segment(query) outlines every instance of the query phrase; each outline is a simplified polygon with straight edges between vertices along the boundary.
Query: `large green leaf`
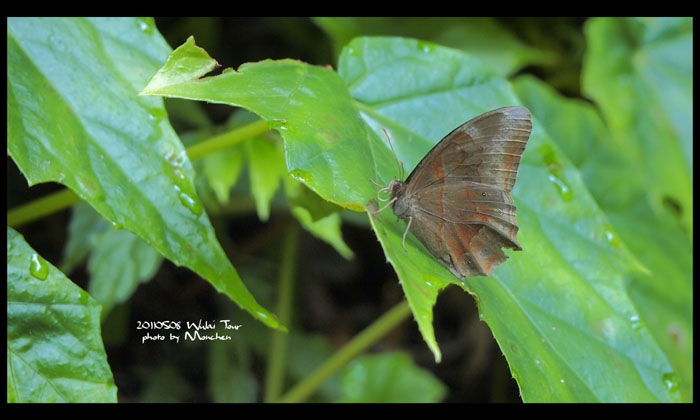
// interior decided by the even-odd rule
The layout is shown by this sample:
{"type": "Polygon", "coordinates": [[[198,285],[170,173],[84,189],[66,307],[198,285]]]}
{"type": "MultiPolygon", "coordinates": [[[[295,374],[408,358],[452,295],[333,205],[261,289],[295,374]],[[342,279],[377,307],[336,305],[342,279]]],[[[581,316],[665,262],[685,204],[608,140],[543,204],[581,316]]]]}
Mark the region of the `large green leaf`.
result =
{"type": "MultiPolygon", "coordinates": [[[[563,98],[545,84],[527,76],[521,76],[515,83],[516,91],[525,104],[537,115],[548,116],[542,122],[546,130],[557,142],[581,171],[585,184],[606,213],[620,238],[652,275],[631,275],[625,284],[631,298],[639,309],[641,321],[638,326],[648,328],[670,361],[674,372],[667,375],[665,381],[670,388],[679,390],[684,401],[691,401],[693,384],[692,359],[693,354],[692,313],[692,243],[674,213],[668,212],[664,215],[652,210],[646,185],[653,182],[654,174],[650,172],[644,160],[628,158],[623,147],[611,140],[611,135],[600,116],[589,102],[563,98]]],[[[611,48],[627,39],[612,39],[611,48]]],[[[683,166],[685,162],[679,161],[674,166],[683,166]]],[[[670,69],[676,71],[670,63],[665,63],[670,69]]],[[[629,128],[636,130],[641,128],[636,125],[629,128]]],[[[673,42],[665,46],[673,49],[673,42]]],[[[661,63],[653,63],[657,68],[661,63]]]]}
{"type": "Polygon", "coordinates": [[[357,38],[344,49],[339,62],[339,73],[291,60],[265,61],[243,65],[237,71],[225,70],[221,75],[199,79],[215,65],[191,39],[169,56],[169,69],[161,69],[142,93],[196,99],[245,107],[276,126],[284,139],[287,169],[323,198],[356,211],[368,205],[371,222],[390,263],[394,266],[424,339],[439,360],[440,355],[432,327],[432,308],[440,289],[454,283],[476,296],[482,318],[489,324],[508,361],[525,401],[671,401],[675,398],[664,381],[673,370],[647,330],[637,328],[640,316],[625,292],[624,282],[627,277],[647,273],[627,250],[583,184],[579,173],[547,136],[535,114],[533,134],[521,162],[519,179],[512,194],[518,207],[519,240],[525,251],[516,253],[489,278],[475,277],[460,281],[434,259],[411,234],[406,240],[406,254],[400,245],[405,227],[388,210],[372,217],[377,188],[369,178],[385,184],[399,173],[381,129],[389,130],[399,159],[411,170],[438,140],[459,124],[493,108],[519,104],[508,83],[486,65],[471,56],[427,42],[397,38],[357,38]],[[198,66],[178,65],[179,56],[188,60],[199,56],[198,66]]]}
{"type": "Polygon", "coordinates": [[[343,82],[336,73],[328,68],[313,66],[294,60],[265,61],[244,64],[236,72],[226,68],[220,76],[197,79],[216,67],[216,62],[194,43],[191,36],[188,41],[173,52],[166,63],[142,91],[141,95],[157,95],[195,99],[244,107],[260,116],[281,133],[285,141],[285,153],[287,168],[291,175],[303,181],[320,196],[341,206],[360,211],[374,193],[374,186],[366,180],[367,175],[381,171],[388,175],[389,170],[377,166],[379,162],[392,159],[385,147],[370,144],[379,141],[361,120],[343,82]],[[381,153],[380,159],[371,153],[381,153]],[[358,148],[358,140],[365,144],[358,148]]]}
{"type": "Polygon", "coordinates": [[[429,372],[415,365],[409,356],[403,353],[386,353],[375,355],[364,355],[351,362],[340,374],[341,391],[342,395],[338,402],[369,403],[423,403],[440,402],[446,394],[446,387],[429,372]]]}
{"type": "Polygon", "coordinates": [[[117,389],[114,383],[100,335],[100,305],[56,268],[39,256],[24,240],[20,234],[8,227],[7,236],[7,401],[27,403],[46,402],[116,402],[117,389]]]}
{"type": "Polygon", "coordinates": [[[684,226],[692,238],[692,143],[692,90],[693,84],[692,35],[692,18],[667,18],[633,19],[601,18],[588,21],[585,28],[587,45],[582,76],[583,91],[599,105],[611,132],[611,140],[622,157],[631,161],[628,169],[642,171],[631,173],[636,179],[642,180],[652,209],[663,218],[665,205],[671,204],[678,212],[684,226]],[[640,166],[634,162],[644,162],[640,166]]]}
{"type": "Polygon", "coordinates": [[[355,37],[373,35],[387,35],[417,38],[462,50],[482,60],[503,76],[508,75],[529,64],[549,62],[552,58],[549,54],[524,44],[505,27],[494,18],[474,17],[449,18],[439,17],[398,18],[394,17],[320,17],[313,20],[331,36],[338,55],[343,47],[355,37]]]}
{"type": "Polygon", "coordinates": [[[170,49],[156,30],[151,19],[118,18],[114,19],[53,19],[9,18],[8,23],[8,94],[8,153],[31,184],[53,181],[66,185],[116,227],[131,231],[176,264],[192,269],[254,316],[271,327],[285,329],[271,313],[260,306],[248,291],[221,248],[194,189],[192,168],[183,147],[168,121],[161,98],[138,97],[137,93],[164,61],[170,49]]]}

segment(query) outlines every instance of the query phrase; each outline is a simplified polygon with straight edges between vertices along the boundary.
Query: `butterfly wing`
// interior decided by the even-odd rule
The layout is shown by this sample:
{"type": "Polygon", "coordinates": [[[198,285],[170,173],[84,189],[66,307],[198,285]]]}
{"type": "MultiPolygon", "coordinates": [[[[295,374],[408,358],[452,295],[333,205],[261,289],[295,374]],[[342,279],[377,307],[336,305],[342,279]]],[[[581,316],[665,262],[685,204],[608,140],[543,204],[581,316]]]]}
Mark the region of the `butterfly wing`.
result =
{"type": "Polygon", "coordinates": [[[532,128],[530,112],[526,108],[517,106],[497,109],[481,115],[458,127],[442,139],[419,163],[406,181],[408,185],[407,194],[415,193],[426,187],[441,182],[446,178],[451,178],[491,185],[505,191],[510,191],[514,185],[520,160],[532,128]]]}
{"type": "Polygon", "coordinates": [[[507,257],[502,248],[522,249],[516,238],[518,228],[515,216],[515,207],[509,193],[491,186],[469,182],[450,182],[449,177],[446,184],[437,184],[425,188],[413,198],[415,204],[413,217],[421,221],[411,226],[413,232],[436,257],[451,264],[462,276],[483,275],[490,275],[507,257]]]}
{"type": "Polygon", "coordinates": [[[532,128],[529,111],[522,107],[506,107],[489,112],[471,120],[454,130],[436,145],[422,160],[408,178],[405,199],[411,203],[412,215],[416,220],[411,229],[433,254],[444,263],[458,276],[490,275],[507,257],[501,248],[521,249],[516,237],[518,229],[513,201],[509,193],[514,185],[520,160],[532,128]]]}

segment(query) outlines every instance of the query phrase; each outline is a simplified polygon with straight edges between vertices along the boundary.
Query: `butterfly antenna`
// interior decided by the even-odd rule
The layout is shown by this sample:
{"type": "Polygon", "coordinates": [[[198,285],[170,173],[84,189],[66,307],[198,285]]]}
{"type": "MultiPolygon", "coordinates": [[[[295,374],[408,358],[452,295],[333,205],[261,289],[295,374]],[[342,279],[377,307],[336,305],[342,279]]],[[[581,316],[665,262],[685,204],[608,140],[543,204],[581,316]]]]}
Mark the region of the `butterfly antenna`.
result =
{"type": "Polygon", "coordinates": [[[379,187],[381,187],[382,188],[378,190],[377,195],[378,200],[382,201],[386,201],[390,199],[388,198],[383,198],[379,195],[382,193],[389,193],[390,186],[380,184],[375,181],[371,178],[369,178],[371,182],[375,185],[379,187]]]}
{"type": "Polygon", "coordinates": [[[403,180],[403,175],[404,175],[402,162],[399,162],[399,161],[396,154],[387,131],[383,126],[382,129],[384,132],[388,140],[394,158],[398,167],[400,176],[399,180],[403,180]]]}

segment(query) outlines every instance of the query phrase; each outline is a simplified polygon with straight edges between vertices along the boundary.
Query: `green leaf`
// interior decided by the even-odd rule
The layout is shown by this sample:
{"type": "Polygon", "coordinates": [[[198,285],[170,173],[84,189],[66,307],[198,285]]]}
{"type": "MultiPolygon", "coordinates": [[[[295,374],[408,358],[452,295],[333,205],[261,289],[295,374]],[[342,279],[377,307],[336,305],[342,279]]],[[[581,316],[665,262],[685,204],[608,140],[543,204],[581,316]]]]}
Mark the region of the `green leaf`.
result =
{"type": "MultiPolygon", "coordinates": [[[[535,78],[522,76],[515,81],[515,87],[521,99],[535,114],[548,116],[542,122],[548,132],[581,170],[585,184],[610,219],[610,223],[619,236],[613,239],[623,242],[652,275],[632,275],[625,279],[626,291],[639,310],[640,317],[635,322],[635,327],[649,330],[673,367],[673,373],[669,373],[664,380],[668,387],[679,391],[683,401],[692,401],[693,372],[692,368],[692,244],[674,214],[668,213],[662,217],[652,209],[647,198],[647,185],[653,177],[643,160],[629,159],[622,148],[610,140],[611,135],[591,103],[564,98],[535,78]]],[[[609,48],[616,48],[615,42],[609,48]]]]}
{"type": "Polygon", "coordinates": [[[162,258],[156,251],[130,232],[121,230],[117,231],[110,229],[100,235],[96,235],[93,239],[93,249],[89,258],[87,268],[90,275],[89,294],[102,304],[104,313],[108,313],[114,305],[127,301],[135,291],[139,284],[148,281],[154,276],[161,264],[162,258]]]}
{"type": "Polygon", "coordinates": [[[610,129],[611,139],[626,160],[643,162],[642,165],[627,165],[631,168],[638,168],[642,171],[631,175],[643,180],[653,211],[663,218],[665,203],[674,203],[684,227],[692,238],[693,193],[692,188],[692,104],[693,70],[692,49],[693,43],[692,18],[658,18],[638,19],[596,18],[588,21],[585,28],[588,45],[584,59],[582,82],[584,92],[600,106],[603,117],[610,129]]]}
{"type": "Polygon", "coordinates": [[[280,144],[261,137],[248,140],[244,143],[244,147],[246,154],[249,167],[250,190],[254,198],[259,219],[263,221],[267,221],[269,217],[270,205],[274,195],[280,184],[281,180],[286,174],[286,169],[284,165],[284,153],[280,144]]]}
{"type": "Polygon", "coordinates": [[[56,268],[47,262],[32,249],[16,231],[7,227],[7,401],[25,403],[48,402],[117,402],[117,393],[100,335],[100,305],[56,268]]]}
{"type": "Polygon", "coordinates": [[[285,177],[284,181],[287,198],[291,207],[292,213],[304,228],[318,238],[325,241],[329,244],[342,256],[347,259],[351,259],[355,256],[352,251],[342,239],[341,226],[342,222],[339,211],[339,207],[324,200],[304,186],[304,184],[290,177],[285,177]]]}
{"type": "MultiPolygon", "coordinates": [[[[344,207],[359,211],[374,194],[374,186],[368,182],[357,182],[380,170],[388,175],[388,171],[377,167],[377,157],[371,153],[381,153],[383,162],[391,158],[387,149],[376,145],[378,138],[369,132],[359,115],[341,79],[328,68],[312,66],[298,61],[286,59],[276,61],[270,60],[242,65],[237,71],[224,71],[221,75],[198,79],[200,74],[212,67],[204,62],[200,67],[187,69],[192,79],[185,82],[179,73],[167,84],[159,80],[155,89],[150,83],[143,89],[142,94],[186,98],[243,107],[257,114],[280,132],[284,138],[287,170],[323,198],[344,207]],[[362,142],[361,147],[357,145],[358,140],[362,142]]],[[[194,44],[194,39],[190,38],[172,53],[171,60],[181,55],[188,58],[192,49],[202,50],[194,44]]]]}
{"type": "Polygon", "coordinates": [[[314,18],[315,22],[332,37],[336,52],[339,54],[343,47],[355,37],[371,35],[391,35],[418,38],[462,50],[482,60],[503,76],[510,74],[527,65],[550,62],[552,59],[551,55],[524,44],[506,28],[495,19],[485,18],[375,18],[332,17],[334,18],[314,18]]]}
{"type": "MultiPolygon", "coordinates": [[[[552,139],[572,163],[581,170],[599,150],[599,145],[609,134],[605,125],[595,108],[589,103],[582,100],[566,100],[551,87],[530,75],[523,75],[516,78],[513,82],[513,87],[518,96],[529,109],[533,115],[542,116],[540,119],[545,129],[552,139]]],[[[596,186],[586,182],[589,189],[596,186]]],[[[606,162],[600,161],[596,165],[604,164],[606,162]]],[[[584,180],[587,174],[583,172],[584,180]]]]}
{"type": "Polygon", "coordinates": [[[89,255],[87,267],[90,278],[88,292],[103,306],[102,317],[104,318],[116,304],[124,302],[131,296],[140,283],[150,280],[160,266],[162,258],[156,251],[130,232],[122,230],[114,230],[110,224],[98,214],[86,203],[78,203],[73,209],[69,230],[70,234],[64,257],[64,266],[69,266],[80,261],[89,255]]]}
{"type": "MultiPolygon", "coordinates": [[[[236,183],[242,171],[244,162],[244,152],[243,148],[236,145],[204,157],[202,164],[202,174],[214,192],[217,199],[220,204],[225,204],[229,202],[230,198],[230,190],[236,183]]],[[[269,211],[269,203],[266,203],[268,211],[269,211]]]]}
{"type": "Polygon", "coordinates": [[[86,259],[92,249],[93,245],[92,237],[108,229],[113,229],[111,225],[86,203],[82,202],[72,207],[71,212],[71,218],[68,227],[68,240],[65,247],[60,266],[61,271],[70,274],[76,266],[86,259]]]}
{"type": "Polygon", "coordinates": [[[216,288],[270,327],[284,329],[271,313],[260,306],[248,291],[221,248],[194,189],[192,167],[180,141],[170,125],[161,98],[138,97],[137,93],[165,59],[170,49],[149,20],[125,18],[55,19],[10,18],[8,22],[8,153],[31,184],[53,181],[66,185],[116,227],[131,231],[176,264],[188,267],[207,280],[216,288]]]}
{"type": "Polygon", "coordinates": [[[352,251],[342,239],[341,225],[342,221],[338,213],[331,214],[321,219],[313,221],[311,214],[305,207],[293,207],[292,212],[302,226],[316,237],[323,240],[331,245],[340,255],[346,259],[351,259],[355,256],[352,251]]]}
{"type": "Polygon", "coordinates": [[[351,403],[427,403],[440,402],[445,396],[447,390],[445,386],[428,371],[414,364],[410,357],[403,353],[386,353],[382,354],[362,356],[352,361],[340,374],[342,396],[338,402],[351,403]]]}
{"type": "MultiPolygon", "coordinates": [[[[407,254],[400,245],[405,226],[386,210],[370,220],[388,259],[395,269],[424,339],[439,361],[440,355],[432,327],[432,308],[440,288],[454,283],[476,296],[482,319],[489,324],[510,365],[525,401],[672,401],[674,397],[665,384],[672,368],[648,331],[634,327],[640,315],[625,293],[625,279],[648,272],[629,253],[583,184],[579,173],[547,136],[535,114],[532,136],[521,162],[519,179],[512,194],[518,208],[519,236],[524,252],[508,252],[512,259],[498,268],[491,278],[473,277],[462,282],[434,259],[411,234],[406,239],[407,254]]],[[[225,71],[220,75],[199,80],[192,69],[193,79],[145,89],[154,94],[203,100],[245,107],[275,126],[284,139],[287,169],[323,198],[350,209],[376,209],[377,188],[369,179],[386,184],[399,173],[381,128],[389,130],[399,159],[411,170],[432,146],[453,128],[486,111],[519,103],[507,82],[479,60],[455,50],[422,41],[397,38],[357,38],[344,49],[339,62],[339,73],[291,60],[267,61],[242,65],[238,71],[225,71]]],[[[191,40],[178,49],[196,48],[191,40]]]]}

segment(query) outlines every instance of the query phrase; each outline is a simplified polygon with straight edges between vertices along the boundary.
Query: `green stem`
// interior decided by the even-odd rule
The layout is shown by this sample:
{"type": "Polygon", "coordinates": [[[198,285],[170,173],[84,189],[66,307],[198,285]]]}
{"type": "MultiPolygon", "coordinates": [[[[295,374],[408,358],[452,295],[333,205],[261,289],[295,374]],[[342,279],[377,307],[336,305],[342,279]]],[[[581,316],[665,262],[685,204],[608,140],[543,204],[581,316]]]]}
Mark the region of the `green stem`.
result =
{"type": "Polygon", "coordinates": [[[34,200],[8,211],[7,216],[7,225],[16,228],[23,225],[73,205],[80,201],[79,197],[70,189],[65,189],[34,200]]]}
{"type": "Polygon", "coordinates": [[[303,402],[327,379],[338,371],[349,362],[410,316],[410,309],[407,301],[402,301],[356,336],[310,375],[280,398],[277,402],[303,402]]]}
{"type": "Polygon", "coordinates": [[[257,121],[235,129],[210,138],[205,141],[200,142],[190,146],[186,151],[189,159],[193,161],[231,146],[263,134],[270,130],[267,122],[263,120],[257,120],[257,121]]]}
{"type": "MultiPolygon", "coordinates": [[[[7,212],[7,225],[16,228],[45,216],[62,210],[79,202],[80,198],[70,189],[66,189],[29,202],[7,212]]],[[[189,159],[193,161],[222,149],[249,139],[269,131],[269,127],[264,120],[259,120],[249,124],[232,130],[191,146],[186,149],[189,159]]]]}
{"type": "MultiPolygon", "coordinates": [[[[294,221],[290,219],[282,247],[282,253],[279,276],[278,300],[276,310],[280,322],[285,325],[290,325],[292,309],[294,279],[296,272],[299,236],[299,225],[294,221]]],[[[264,401],[268,402],[276,400],[281,393],[285,377],[286,350],[288,335],[279,331],[271,330],[271,344],[268,359],[264,395],[264,401]]]]}

